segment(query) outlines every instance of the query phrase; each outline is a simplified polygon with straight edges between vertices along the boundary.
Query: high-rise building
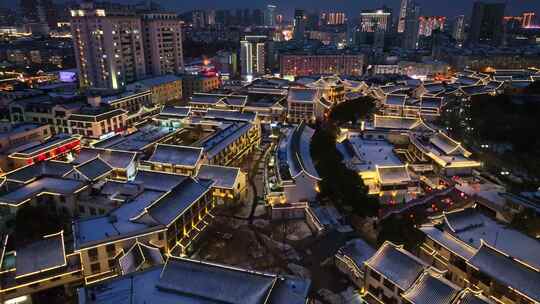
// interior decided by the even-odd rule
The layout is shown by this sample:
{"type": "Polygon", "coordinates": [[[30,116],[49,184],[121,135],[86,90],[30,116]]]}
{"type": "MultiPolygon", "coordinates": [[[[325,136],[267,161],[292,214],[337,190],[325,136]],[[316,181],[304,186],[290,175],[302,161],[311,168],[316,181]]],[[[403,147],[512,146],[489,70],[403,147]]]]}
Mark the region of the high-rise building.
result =
{"type": "Polygon", "coordinates": [[[157,76],[181,72],[183,68],[182,40],[181,31],[182,24],[176,14],[170,13],[153,13],[149,11],[140,14],[129,8],[109,8],[97,7],[92,4],[83,4],[77,9],[71,10],[71,21],[73,40],[81,87],[117,89],[149,75],[157,76]]]}
{"type": "Polygon", "coordinates": [[[307,17],[304,11],[305,10],[297,9],[295,11],[294,20],[294,24],[293,39],[296,40],[302,40],[305,38],[305,34],[306,22],[307,17]]]}
{"type": "Polygon", "coordinates": [[[57,16],[54,4],[51,0],[21,0],[20,4],[23,17],[26,23],[36,23],[47,24],[51,28],[56,27],[57,20],[57,16]]]}
{"type": "Polygon", "coordinates": [[[322,12],[320,16],[320,18],[321,22],[325,25],[340,25],[345,24],[346,20],[346,16],[344,12],[322,12]]]}
{"type": "Polygon", "coordinates": [[[403,33],[405,29],[405,27],[407,12],[408,6],[409,8],[413,0],[401,0],[400,10],[399,14],[397,30],[398,33],[403,33]]]}
{"type": "Polygon", "coordinates": [[[358,76],[362,75],[364,60],[364,55],[359,53],[348,53],[336,51],[335,53],[329,53],[321,54],[305,52],[307,53],[293,53],[289,54],[285,53],[280,55],[280,73],[284,76],[307,76],[314,75],[333,74],[353,76],[358,76]]]}
{"type": "Polygon", "coordinates": [[[320,15],[318,11],[313,11],[315,12],[306,13],[305,30],[308,31],[314,31],[318,30],[321,23],[320,20],[320,15]]]}
{"type": "Polygon", "coordinates": [[[365,10],[360,13],[360,26],[361,32],[373,32],[382,31],[386,32],[390,29],[391,17],[391,11],[384,7],[385,8],[374,10],[365,10]]]}
{"type": "Polygon", "coordinates": [[[206,14],[206,24],[212,26],[216,24],[216,11],[214,10],[209,10],[206,14]]]}
{"type": "Polygon", "coordinates": [[[452,36],[456,41],[460,41],[460,42],[464,41],[465,37],[464,35],[465,31],[465,16],[463,15],[459,15],[454,18],[454,21],[452,27],[452,36]]]}
{"type": "Polygon", "coordinates": [[[267,26],[275,26],[276,24],[276,17],[275,13],[276,7],[277,6],[269,4],[266,8],[265,13],[264,19],[266,27],[267,26]]]}
{"type": "Polygon", "coordinates": [[[524,12],[522,15],[522,28],[528,28],[532,26],[534,26],[535,18],[535,13],[533,12],[524,12]]]}
{"type": "Polygon", "coordinates": [[[215,18],[216,24],[224,25],[224,26],[229,24],[230,18],[229,20],[230,12],[227,10],[217,10],[216,12],[216,16],[215,18]]]}
{"type": "Polygon", "coordinates": [[[194,10],[192,13],[192,22],[193,28],[199,29],[200,28],[205,28],[207,24],[207,20],[205,11],[199,10],[194,10]]]}
{"type": "Polygon", "coordinates": [[[405,20],[405,26],[403,38],[402,43],[402,47],[408,49],[417,49],[418,47],[419,28],[420,6],[413,2],[409,2],[407,8],[407,12],[405,20]]]}
{"type": "Polygon", "coordinates": [[[82,4],[80,8],[71,11],[71,26],[76,59],[79,72],[80,87],[112,88],[116,89],[146,76],[146,67],[143,47],[142,26],[141,18],[131,11],[96,8],[93,4],[82,4]]]}
{"type": "Polygon", "coordinates": [[[172,13],[150,13],[142,15],[142,24],[144,36],[143,44],[144,48],[146,67],[146,71],[154,76],[179,73],[183,70],[182,32],[182,23],[176,14],[172,13]]]}
{"type": "Polygon", "coordinates": [[[360,17],[360,40],[362,44],[370,44],[376,47],[384,47],[385,35],[389,30],[391,22],[392,16],[391,10],[385,7],[381,9],[373,10],[365,10],[361,12],[360,17]]]}
{"type": "Polygon", "coordinates": [[[266,63],[265,65],[266,49],[266,44],[267,36],[250,36],[246,35],[240,42],[241,46],[240,54],[241,68],[241,72],[242,76],[248,79],[252,78],[254,76],[262,75],[265,73],[266,63]]]}
{"type": "Polygon", "coordinates": [[[419,19],[419,35],[427,37],[431,36],[433,31],[436,30],[443,31],[446,21],[446,17],[442,16],[421,16],[419,19]]]}
{"type": "Polygon", "coordinates": [[[264,25],[264,16],[263,12],[259,9],[254,9],[252,14],[251,21],[253,25],[260,26],[264,25]]]}
{"type": "Polygon", "coordinates": [[[470,28],[468,38],[468,45],[481,44],[488,44],[496,46],[502,44],[503,36],[503,20],[506,3],[489,3],[478,1],[473,4],[473,9],[470,28]]]}

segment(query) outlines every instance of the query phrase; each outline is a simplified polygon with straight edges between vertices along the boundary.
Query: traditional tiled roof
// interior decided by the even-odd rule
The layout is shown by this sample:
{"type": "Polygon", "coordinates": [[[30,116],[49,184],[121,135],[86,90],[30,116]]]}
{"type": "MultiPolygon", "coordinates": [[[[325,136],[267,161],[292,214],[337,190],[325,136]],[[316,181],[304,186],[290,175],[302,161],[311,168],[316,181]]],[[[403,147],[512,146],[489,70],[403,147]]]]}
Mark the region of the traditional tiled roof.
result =
{"type": "Polygon", "coordinates": [[[17,151],[9,155],[9,157],[16,158],[31,158],[36,156],[41,155],[46,152],[58,148],[65,147],[66,144],[80,143],[80,136],[76,135],[70,135],[61,133],[54,136],[46,140],[45,141],[19,151],[17,151]]]}
{"type": "Polygon", "coordinates": [[[139,241],[135,241],[135,242],[124,255],[119,258],[118,262],[123,275],[124,275],[140,270],[144,266],[151,266],[163,264],[164,262],[163,258],[158,248],[140,243],[139,241]]]}
{"type": "Polygon", "coordinates": [[[298,102],[313,103],[317,102],[318,92],[316,89],[296,88],[290,88],[289,91],[288,97],[288,101],[294,102],[298,102]]]}
{"type": "Polygon", "coordinates": [[[215,304],[219,303],[240,304],[248,303],[289,304],[305,304],[310,286],[310,281],[288,276],[280,276],[258,272],[222,265],[174,257],[170,257],[164,266],[157,266],[144,271],[135,272],[113,280],[109,280],[97,285],[84,287],[79,293],[87,304],[129,304],[133,303],[188,304],[215,304]]]}
{"type": "Polygon", "coordinates": [[[445,87],[443,83],[437,82],[433,83],[425,84],[423,86],[426,91],[431,94],[437,94],[445,91],[445,87]]]}
{"type": "Polygon", "coordinates": [[[198,172],[197,178],[211,180],[215,182],[213,187],[220,188],[228,189],[232,189],[235,185],[239,176],[240,172],[239,168],[219,166],[209,165],[202,165],[198,172]]]}
{"type": "Polygon", "coordinates": [[[433,270],[425,271],[415,283],[407,290],[401,296],[412,304],[451,304],[461,290],[460,288],[449,281],[443,278],[442,274],[437,273],[433,270]]]}
{"type": "Polygon", "coordinates": [[[346,243],[346,245],[339,249],[338,254],[339,255],[345,256],[352,260],[358,268],[363,267],[364,262],[374,255],[375,251],[371,246],[361,239],[354,239],[346,243]]]}
{"type": "Polygon", "coordinates": [[[540,270],[529,265],[524,264],[484,243],[480,247],[477,252],[468,262],[468,264],[493,279],[504,285],[518,291],[533,300],[540,302],[540,270]]]}
{"type": "Polygon", "coordinates": [[[73,164],[57,161],[44,161],[42,162],[36,163],[17,169],[6,174],[5,178],[9,181],[24,183],[29,182],[34,179],[43,176],[50,176],[61,177],[73,169],[73,164]]]}
{"type": "Polygon", "coordinates": [[[276,278],[272,276],[253,273],[237,269],[221,267],[210,264],[196,263],[179,259],[169,259],[164,267],[162,274],[156,285],[157,289],[170,291],[193,296],[211,301],[221,301],[227,303],[263,303],[272,291],[276,278]],[[183,284],[177,284],[180,280],[183,284]],[[189,281],[184,279],[189,277],[189,281]]]}
{"type": "Polygon", "coordinates": [[[449,232],[441,230],[437,228],[432,225],[426,225],[418,228],[423,232],[431,239],[435,242],[449,250],[455,254],[461,257],[465,260],[469,259],[475,254],[476,250],[475,248],[465,243],[449,233],[449,232]]]}
{"type": "Polygon", "coordinates": [[[398,84],[394,85],[389,85],[378,87],[386,94],[393,94],[397,92],[407,91],[411,88],[409,86],[402,84],[398,84]]]}
{"type": "Polygon", "coordinates": [[[117,240],[131,237],[138,234],[142,234],[162,229],[165,227],[154,221],[150,220],[144,222],[136,220],[145,212],[145,210],[163,196],[166,192],[150,190],[146,190],[133,198],[127,203],[121,204],[118,208],[113,210],[107,215],[80,219],[75,221],[73,227],[74,227],[75,249],[85,248],[109,241],[117,240]]]}
{"type": "Polygon", "coordinates": [[[80,181],[69,179],[53,177],[42,177],[12,191],[8,192],[0,197],[0,205],[5,204],[13,206],[17,206],[26,202],[35,197],[41,193],[46,192],[62,195],[71,195],[80,190],[86,187],[85,183],[80,181]]]}
{"type": "Polygon", "coordinates": [[[222,151],[227,148],[230,144],[251,130],[253,124],[245,122],[236,121],[234,122],[227,122],[222,125],[222,128],[215,132],[210,136],[206,138],[201,142],[198,143],[198,145],[204,148],[205,156],[209,159],[211,159],[217,155],[222,151]]]}
{"type": "Polygon", "coordinates": [[[495,247],[500,251],[524,262],[540,270],[540,257],[537,253],[540,249],[540,243],[536,240],[495,220],[490,218],[474,208],[468,208],[466,209],[444,213],[444,228],[463,243],[475,248],[479,248],[483,242],[495,247]]]}
{"type": "Polygon", "coordinates": [[[430,127],[425,124],[421,119],[417,118],[408,117],[390,116],[374,115],[374,127],[378,129],[401,130],[409,130],[415,132],[433,132],[434,130],[430,127]]]}
{"type": "Polygon", "coordinates": [[[404,165],[400,166],[377,166],[377,175],[378,173],[380,183],[384,185],[395,184],[400,184],[410,182],[411,178],[408,171],[407,166],[404,165]]]}
{"type": "Polygon", "coordinates": [[[427,264],[416,257],[399,246],[387,241],[377,251],[369,260],[365,262],[366,266],[378,272],[396,285],[402,290],[406,290],[413,284],[423,271],[427,268],[427,264]]]}
{"type": "Polygon", "coordinates": [[[470,153],[462,147],[460,143],[452,139],[442,132],[438,132],[430,138],[430,142],[446,154],[449,155],[457,154],[461,154],[468,157],[470,153]]]}
{"type": "Polygon", "coordinates": [[[66,261],[63,232],[60,232],[55,234],[49,235],[38,241],[29,244],[16,250],[16,277],[18,278],[65,266],[67,262],[66,261]]]}
{"type": "Polygon", "coordinates": [[[191,108],[190,107],[186,107],[174,106],[167,105],[162,108],[160,115],[172,116],[181,118],[189,116],[191,112],[191,108]]]}
{"type": "Polygon", "coordinates": [[[154,220],[163,225],[168,225],[188,209],[204,195],[208,192],[213,184],[213,181],[209,182],[198,181],[188,176],[184,181],[166,194],[157,201],[147,208],[147,212],[154,220]]]}
{"type": "Polygon", "coordinates": [[[81,164],[98,156],[110,166],[116,169],[127,169],[134,161],[137,153],[131,152],[121,151],[97,148],[83,147],[80,152],[78,157],[74,163],[81,164]]]}
{"type": "Polygon", "coordinates": [[[455,301],[454,304],[494,304],[495,302],[482,295],[482,293],[480,292],[475,292],[467,288],[462,291],[455,301]]]}
{"type": "Polygon", "coordinates": [[[215,105],[219,104],[232,106],[237,107],[242,107],[246,104],[247,100],[247,96],[241,95],[233,95],[217,94],[195,93],[190,100],[190,104],[195,105],[200,104],[211,105],[215,105]]]}
{"type": "Polygon", "coordinates": [[[205,118],[232,120],[250,122],[254,122],[257,116],[256,113],[250,112],[243,112],[235,110],[226,110],[208,109],[208,110],[205,115],[205,118]]]}
{"type": "Polygon", "coordinates": [[[198,163],[202,156],[203,149],[201,148],[186,146],[182,146],[163,144],[158,144],[155,148],[154,152],[148,161],[155,163],[168,164],[190,168],[194,168],[198,163]]]}
{"type": "Polygon", "coordinates": [[[386,104],[384,105],[394,106],[398,106],[402,107],[405,106],[405,102],[407,98],[407,95],[397,95],[389,94],[391,95],[387,95],[387,96],[384,103],[386,104]]]}
{"type": "Polygon", "coordinates": [[[74,167],[74,169],[78,171],[90,181],[93,181],[111,172],[114,169],[110,166],[98,156],[96,158],[74,167]]]}
{"type": "Polygon", "coordinates": [[[186,176],[163,172],[159,171],[143,170],[138,170],[134,180],[134,183],[143,185],[145,189],[157,191],[161,191],[166,192],[180,184],[186,177],[186,176]]]}
{"type": "Polygon", "coordinates": [[[314,133],[313,129],[302,122],[292,132],[289,137],[288,150],[289,167],[291,176],[295,177],[304,172],[315,179],[319,180],[320,178],[313,164],[310,152],[310,145],[311,139],[314,133]]]}
{"type": "Polygon", "coordinates": [[[421,99],[421,107],[424,108],[440,109],[442,107],[443,99],[444,98],[438,97],[429,97],[423,96],[421,99]]]}
{"type": "Polygon", "coordinates": [[[136,84],[140,84],[144,86],[151,87],[165,84],[170,83],[176,81],[180,81],[182,78],[175,75],[161,75],[163,76],[154,77],[140,80],[135,83],[136,84]]]}

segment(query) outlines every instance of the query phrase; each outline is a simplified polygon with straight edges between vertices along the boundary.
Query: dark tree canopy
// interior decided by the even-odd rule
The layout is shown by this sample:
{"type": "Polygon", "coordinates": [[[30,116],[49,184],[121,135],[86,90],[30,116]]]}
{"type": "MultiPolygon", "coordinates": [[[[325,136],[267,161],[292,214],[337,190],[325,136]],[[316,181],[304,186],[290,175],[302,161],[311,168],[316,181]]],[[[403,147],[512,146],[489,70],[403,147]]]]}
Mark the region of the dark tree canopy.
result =
{"type": "Polygon", "coordinates": [[[339,207],[348,207],[352,209],[355,214],[362,216],[373,216],[377,215],[378,207],[378,201],[375,197],[368,196],[368,189],[364,184],[362,178],[355,172],[347,168],[342,161],[343,159],[341,154],[336,147],[336,139],[339,125],[351,121],[355,121],[360,118],[366,117],[374,107],[373,99],[364,97],[354,100],[344,102],[336,106],[331,113],[328,121],[317,126],[316,131],[312,138],[311,145],[311,154],[318,173],[323,178],[319,184],[321,198],[327,198],[335,203],[339,207]]]}
{"type": "Polygon", "coordinates": [[[43,205],[35,206],[28,204],[26,204],[18,210],[15,219],[15,239],[18,245],[41,239],[45,235],[46,235],[58,232],[63,229],[65,229],[68,224],[65,218],[49,211],[47,207],[43,205]]]}
{"type": "Polygon", "coordinates": [[[373,98],[369,97],[361,97],[356,99],[346,101],[339,104],[334,107],[330,115],[330,119],[335,123],[339,125],[349,122],[355,122],[359,119],[365,118],[372,113],[375,107],[375,102],[373,98]]]}
{"type": "Polygon", "coordinates": [[[529,94],[540,94],[540,81],[533,81],[528,87],[524,89],[524,93],[529,94]]]}
{"type": "Polygon", "coordinates": [[[470,112],[471,116],[471,124],[474,129],[474,136],[488,141],[511,144],[516,152],[521,153],[534,153],[540,156],[540,141],[536,135],[540,127],[540,103],[536,102],[517,103],[512,101],[511,96],[507,95],[499,95],[495,96],[481,95],[474,98],[471,102],[470,112]]]}
{"type": "Polygon", "coordinates": [[[380,222],[380,231],[378,237],[379,246],[387,240],[397,244],[403,244],[407,250],[415,252],[417,246],[423,242],[424,236],[422,232],[415,227],[415,223],[413,219],[405,215],[397,214],[399,215],[394,215],[380,222]]]}

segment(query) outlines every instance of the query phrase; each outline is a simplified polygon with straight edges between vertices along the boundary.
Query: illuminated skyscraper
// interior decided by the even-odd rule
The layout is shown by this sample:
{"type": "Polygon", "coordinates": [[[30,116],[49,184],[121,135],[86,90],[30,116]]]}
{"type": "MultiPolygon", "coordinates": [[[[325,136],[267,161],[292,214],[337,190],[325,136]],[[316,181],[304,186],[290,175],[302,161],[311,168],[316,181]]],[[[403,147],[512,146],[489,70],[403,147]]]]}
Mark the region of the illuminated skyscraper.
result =
{"type": "Polygon", "coordinates": [[[465,18],[464,14],[459,16],[455,17],[452,27],[452,36],[456,41],[460,41],[460,42],[464,41],[465,22],[465,18]]]}
{"type": "Polygon", "coordinates": [[[373,32],[382,31],[386,32],[390,29],[391,17],[391,11],[385,8],[381,9],[375,10],[365,10],[361,12],[360,17],[360,22],[361,28],[360,26],[362,32],[373,32]]]}
{"type": "Polygon", "coordinates": [[[108,8],[98,7],[88,3],[80,5],[80,8],[71,10],[71,22],[73,41],[79,74],[80,87],[119,89],[130,83],[144,78],[149,75],[157,76],[161,75],[181,72],[183,68],[183,55],[182,51],[181,22],[175,13],[157,13],[149,12],[140,14],[128,8],[108,8]]]}
{"type": "Polygon", "coordinates": [[[346,20],[346,16],[344,12],[322,12],[320,18],[323,24],[328,25],[340,25],[345,24],[346,20]]]}
{"type": "Polygon", "coordinates": [[[142,24],[144,36],[143,42],[144,48],[146,67],[146,72],[155,76],[182,72],[183,68],[182,30],[182,23],[177,14],[171,13],[150,13],[142,15],[142,24]]]}
{"type": "Polygon", "coordinates": [[[407,12],[408,6],[409,8],[413,0],[401,0],[400,10],[399,14],[398,25],[397,29],[398,33],[403,33],[405,29],[405,27],[407,12]]]}
{"type": "Polygon", "coordinates": [[[534,26],[535,14],[534,12],[524,12],[522,15],[522,27],[524,28],[528,28],[532,26],[534,26]]]}
{"type": "Polygon", "coordinates": [[[420,6],[413,2],[409,2],[407,8],[407,13],[405,21],[405,26],[404,33],[402,43],[402,47],[408,49],[418,49],[419,24],[420,10],[420,6]]]}
{"type": "Polygon", "coordinates": [[[267,5],[264,17],[264,21],[266,26],[275,26],[276,24],[276,18],[275,14],[276,6],[274,5],[268,4],[270,5],[267,5]]]}
{"type": "Polygon", "coordinates": [[[252,78],[253,76],[264,75],[266,66],[265,60],[266,52],[266,44],[267,36],[246,36],[240,41],[241,47],[240,53],[241,57],[240,59],[241,63],[241,72],[242,76],[248,79],[252,78]]]}
{"type": "Polygon", "coordinates": [[[382,9],[372,10],[365,10],[361,12],[360,17],[360,42],[363,44],[370,44],[376,47],[384,47],[385,38],[385,34],[390,30],[392,16],[390,8],[383,7],[382,9]]]}
{"type": "Polygon", "coordinates": [[[419,19],[419,35],[427,37],[431,36],[434,30],[438,30],[443,31],[446,20],[446,17],[442,16],[421,16],[419,19]]]}
{"type": "Polygon", "coordinates": [[[123,10],[108,10],[95,7],[89,3],[81,5],[80,9],[71,10],[71,26],[76,59],[79,72],[80,87],[88,87],[118,89],[131,82],[144,78],[146,74],[146,67],[143,47],[142,26],[141,18],[131,11],[123,10]]]}

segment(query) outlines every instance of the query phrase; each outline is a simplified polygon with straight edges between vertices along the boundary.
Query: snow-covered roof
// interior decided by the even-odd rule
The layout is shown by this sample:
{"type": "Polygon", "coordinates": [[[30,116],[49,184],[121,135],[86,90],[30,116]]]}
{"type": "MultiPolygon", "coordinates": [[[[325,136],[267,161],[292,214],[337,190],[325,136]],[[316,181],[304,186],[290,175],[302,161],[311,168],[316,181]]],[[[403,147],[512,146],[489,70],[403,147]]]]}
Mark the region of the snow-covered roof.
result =
{"type": "Polygon", "coordinates": [[[379,182],[383,185],[394,185],[406,183],[410,182],[411,180],[408,169],[406,165],[402,165],[398,166],[377,166],[377,173],[379,177],[379,182]]]}
{"type": "Polygon", "coordinates": [[[16,277],[19,278],[60,267],[65,266],[67,262],[66,260],[64,243],[63,232],[57,233],[43,237],[43,239],[30,243],[16,250],[16,259],[15,263],[16,273],[16,277]]]}
{"type": "Polygon", "coordinates": [[[369,260],[365,262],[366,266],[378,272],[397,286],[402,290],[406,290],[413,285],[413,284],[420,275],[428,266],[427,264],[407,251],[401,246],[398,246],[390,242],[386,241],[369,260]]]}
{"type": "Polygon", "coordinates": [[[144,271],[135,272],[118,278],[82,288],[80,294],[88,304],[131,304],[134,298],[140,303],[182,304],[223,303],[237,304],[250,303],[277,303],[300,304],[306,303],[311,281],[288,276],[275,275],[211,263],[174,257],[170,257],[164,265],[156,266],[144,271]]]}
{"type": "Polygon", "coordinates": [[[209,165],[202,165],[198,172],[197,178],[211,180],[215,182],[214,187],[228,189],[232,189],[236,183],[240,172],[239,168],[219,166],[209,165]]]}
{"type": "Polygon", "coordinates": [[[289,91],[288,98],[287,98],[289,102],[296,102],[313,103],[317,102],[318,96],[318,92],[316,89],[298,88],[290,88],[289,91]]]}
{"type": "Polygon", "coordinates": [[[136,156],[135,152],[120,151],[107,149],[84,147],[82,147],[80,151],[79,156],[75,159],[74,163],[81,164],[93,159],[98,156],[110,166],[116,169],[127,169],[134,161],[136,156]]]}
{"type": "Polygon", "coordinates": [[[183,146],[164,144],[157,144],[155,149],[148,161],[155,163],[168,164],[190,168],[194,168],[198,163],[202,157],[203,149],[197,147],[183,146]]]}
{"type": "Polygon", "coordinates": [[[114,169],[110,166],[98,156],[82,164],[75,166],[74,169],[78,171],[90,181],[93,181],[105,175],[114,169]]]}
{"type": "Polygon", "coordinates": [[[540,302],[540,270],[531,268],[530,266],[524,264],[486,244],[482,244],[475,255],[468,261],[470,265],[502,284],[516,290],[530,298],[540,302]]]}
{"type": "Polygon", "coordinates": [[[46,192],[61,195],[71,195],[78,191],[83,189],[87,185],[83,182],[70,179],[46,176],[39,178],[12,191],[8,192],[0,197],[0,205],[5,204],[13,206],[17,206],[26,202],[42,193],[46,192]]]}
{"type": "Polygon", "coordinates": [[[407,290],[402,295],[402,297],[412,304],[452,304],[454,300],[459,293],[461,289],[443,277],[443,275],[432,270],[430,271],[425,271],[415,283],[407,290]]]}

